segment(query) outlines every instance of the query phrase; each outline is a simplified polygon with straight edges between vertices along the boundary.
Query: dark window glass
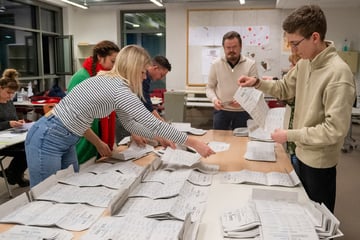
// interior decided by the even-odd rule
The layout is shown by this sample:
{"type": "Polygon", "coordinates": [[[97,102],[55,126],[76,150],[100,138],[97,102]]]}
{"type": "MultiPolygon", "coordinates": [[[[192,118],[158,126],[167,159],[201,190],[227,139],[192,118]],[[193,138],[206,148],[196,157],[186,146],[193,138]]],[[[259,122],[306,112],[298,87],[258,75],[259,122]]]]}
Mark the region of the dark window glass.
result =
{"type": "Polygon", "coordinates": [[[41,30],[51,32],[56,32],[55,21],[55,12],[50,10],[42,9],[41,10],[41,30]]]}
{"type": "Polygon", "coordinates": [[[19,30],[10,29],[4,28],[0,28],[0,34],[1,38],[0,43],[0,48],[1,52],[0,56],[1,70],[8,68],[14,68],[18,70],[21,75],[21,77],[34,76],[38,75],[37,58],[37,50],[36,37],[35,33],[19,30]]]}
{"type": "Polygon", "coordinates": [[[35,7],[30,5],[5,0],[3,3],[0,13],[0,24],[14,25],[15,26],[35,29],[36,27],[36,22],[35,7]]]}
{"type": "MultiPolygon", "coordinates": [[[[166,18],[165,11],[131,11],[127,12],[122,12],[121,24],[122,28],[122,45],[125,46],[131,44],[137,44],[143,46],[149,53],[153,57],[157,55],[161,55],[166,56],[165,51],[166,47],[165,43],[166,35],[165,37],[166,29],[166,18]]],[[[161,88],[165,88],[165,81],[152,81],[150,89],[161,88]]]]}

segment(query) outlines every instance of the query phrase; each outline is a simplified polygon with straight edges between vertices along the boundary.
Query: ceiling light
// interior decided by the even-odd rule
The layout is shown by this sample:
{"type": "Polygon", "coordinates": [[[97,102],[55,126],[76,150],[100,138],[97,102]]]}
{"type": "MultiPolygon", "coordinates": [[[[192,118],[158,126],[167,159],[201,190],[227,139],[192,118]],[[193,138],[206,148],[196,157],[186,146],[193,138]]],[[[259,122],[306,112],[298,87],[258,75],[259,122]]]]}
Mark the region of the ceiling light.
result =
{"type": "Polygon", "coordinates": [[[240,5],[244,5],[245,4],[245,0],[239,0],[240,4],[240,5]]]}
{"type": "Polygon", "coordinates": [[[61,1],[77,7],[84,9],[88,9],[86,2],[85,0],[84,2],[86,5],[79,4],[68,0],[63,0],[61,1]]]}
{"type": "Polygon", "coordinates": [[[2,13],[6,11],[5,4],[4,6],[4,1],[2,0],[0,2],[0,12],[2,13]]]}
{"type": "Polygon", "coordinates": [[[162,0],[150,0],[151,2],[160,7],[163,7],[162,0]]]}
{"type": "Polygon", "coordinates": [[[131,27],[138,28],[140,27],[140,24],[136,24],[129,21],[125,21],[126,24],[129,24],[133,26],[131,27]]]}

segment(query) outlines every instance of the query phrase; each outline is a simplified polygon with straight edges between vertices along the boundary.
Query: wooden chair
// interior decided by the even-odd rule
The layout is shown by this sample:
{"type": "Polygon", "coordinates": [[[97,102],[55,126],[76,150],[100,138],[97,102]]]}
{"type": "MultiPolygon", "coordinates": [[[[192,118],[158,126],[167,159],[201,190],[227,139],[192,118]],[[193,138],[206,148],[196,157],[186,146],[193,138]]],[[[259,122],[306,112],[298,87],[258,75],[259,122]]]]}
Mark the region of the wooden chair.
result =
{"type": "Polygon", "coordinates": [[[9,185],[5,171],[5,169],[3,165],[3,160],[7,159],[6,158],[6,156],[0,156],[0,164],[1,172],[3,176],[5,183],[5,185],[7,189],[10,199],[11,198],[13,197],[12,192],[9,185]]]}

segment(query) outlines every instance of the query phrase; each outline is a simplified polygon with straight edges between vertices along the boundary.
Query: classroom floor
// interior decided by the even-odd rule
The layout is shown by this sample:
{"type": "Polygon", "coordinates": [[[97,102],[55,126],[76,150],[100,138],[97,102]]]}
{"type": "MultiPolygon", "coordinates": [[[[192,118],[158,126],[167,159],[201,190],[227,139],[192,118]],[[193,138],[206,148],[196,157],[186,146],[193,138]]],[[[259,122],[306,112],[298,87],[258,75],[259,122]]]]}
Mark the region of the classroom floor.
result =
{"type": "MultiPolygon", "coordinates": [[[[342,153],[341,160],[338,165],[337,170],[337,194],[335,210],[335,215],[340,221],[340,230],[344,233],[344,237],[336,238],[340,240],[350,240],[357,239],[360,235],[360,209],[357,205],[360,201],[360,192],[358,192],[360,188],[360,124],[353,124],[352,133],[352,137],[359,142],[359,146],[355,149],[346,153],[342,153]]],[[[3,179],[0,178],[0,204],[9,200],[3,179]]],[[[24,192],[29,190],[29,188],[20,188],[16,186],[11,186],[14,196],[16,196],[24,192]]]]}

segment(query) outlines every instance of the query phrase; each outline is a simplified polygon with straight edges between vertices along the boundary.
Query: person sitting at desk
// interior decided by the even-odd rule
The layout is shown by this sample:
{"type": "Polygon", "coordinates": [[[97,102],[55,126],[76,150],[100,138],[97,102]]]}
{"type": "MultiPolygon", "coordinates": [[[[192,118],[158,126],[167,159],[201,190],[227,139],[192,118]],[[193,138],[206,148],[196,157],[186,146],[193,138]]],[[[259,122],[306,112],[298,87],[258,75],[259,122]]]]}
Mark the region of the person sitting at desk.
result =
{"type": "MultiPolygon", "coordinates": [[[[103,117],[115,110],[125,128],[130,132],[147,138],[162,137],[179,144],[185,144],[194,148],[203,157],[209,156],[215,152],[206,144],[177,130],[165,122],[158,119],[148,111],[140,100],[142,96],[142,82],[145,77],[147,67],[151,61],[149,54],[144,48],[136,45],[128,45],[120,50],[113,67],[110,71],[103,72],[80,83],[70,92],[49,112],[35,123],[28,132],[25,142],[25,147],[30,177],[30,186],[33,187],[57,171],[73,165],[75,172],[79,170],[75,146],[79,139],[83,136],[95,146],[101,144],[93,132],[89,130],[94,119],[103,117]]],[[[101,156],[110,157],[112,153],[109,147],[100,152],[101,156]]]]}
{"type": "MultiPolygon", "coordinates": [[[[14,94],[19,88],[19,83],[17,79],[19,74],[15,69],[6,69],[3,74],[2,78],[0,80],[0,130],[3,130],[16,127],[20,127],[24,124],[24,120],[19,120],[17,115],[15,106],[13,104],[12,99],[14,94]]],[[[5,173],[9,184],[13,185],[17,184],[21,187],[29,186],[29,181],[26,179],[24,179],[24,173],[27,168],[26,156],[24,148],[24,143],[19,143],[1,150],[0,151],[0,155],[13,157],[9,165],[5,170],[5,173]]],[[[2,172],[0,172],[0,176],[3,177],[2,172]]]]}
{"type": "MultiPolygon", "coordinates": [[[[157,81],[162,80],[171,69],[171,65],[166,57],[162,56],[157,56],[152,59],[152,64],[147,68],[146,77],[142,82],[143,94],[144,99],[142,101],[145,107],[157,118],[163,121],[165,120],[160,116],[157,110],[153,108],[150,96],[150,89],[151,81],[157,81]]],[[[119,119],[117,119],[116,126],[116,138],[117,142],[121,141],[125,137],[130,135],[130,133],[124,129],[119,119]]],[[[131,136],[133,141],[134,141],[139,145],[143,145],[147,143],[147,139],[133,134],[131,136]]],[[[164,147],[170,144],[163,139],[157,138],[157,139],[164,147]]]]}

